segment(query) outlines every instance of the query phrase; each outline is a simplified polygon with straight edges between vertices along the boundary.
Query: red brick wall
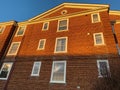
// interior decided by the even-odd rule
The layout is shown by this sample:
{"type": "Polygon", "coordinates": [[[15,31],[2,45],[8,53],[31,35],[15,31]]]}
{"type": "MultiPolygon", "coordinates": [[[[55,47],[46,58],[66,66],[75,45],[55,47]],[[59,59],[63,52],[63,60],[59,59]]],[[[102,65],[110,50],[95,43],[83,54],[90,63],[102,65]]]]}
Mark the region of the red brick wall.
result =
{"type": "Polygon", "coordinates": [[[0,35],[0,59],[2,57],[5,52],[5,51],[7,48],[12,35],[13,35],[13,34],[15,27],[12,25],[9,25],[5,26],[5,29],[3,33],[1,34],[0,35]]]}
{"type": "Polygon", "coordinates": [[[91,23],[91,16],[90,14],[76,17],[69,18],[69,27],[68,31],[61,32],[57,32],[57,26],[58,22],[57,20],[51,21],[50,20],[49,30],[45,31],[42,31],[42,25],[43,23],[32,24],[27,26],[25,33],[25,35],[21,37],[14,37],[13,41],[22,41],[19,52],[18,53],[19,56],[29,56],[54,55],[58,55],[60,54],[55,54],[54,51],[55,45],[55,41],[57,37],[68,37],[68,48],[67,53],[64,54],[71,55],[89,55],[106,54],[115,54],[117,53],[115,45],[114,37],[113,36],[108,14],[107,11],[105,11],[100,13],[101,21],[102,22],[96,23],[91,23]],[[100,33],[98,32],[103,32],[104,37],[105,45],[99,46],[94,46],[93,34],[96,33],[100,33]],[[46,39],[45,50],[37,50],[38,44],[40,39],[46,39]],[[90,35],[87,34],[89,33],[90,35]]]}

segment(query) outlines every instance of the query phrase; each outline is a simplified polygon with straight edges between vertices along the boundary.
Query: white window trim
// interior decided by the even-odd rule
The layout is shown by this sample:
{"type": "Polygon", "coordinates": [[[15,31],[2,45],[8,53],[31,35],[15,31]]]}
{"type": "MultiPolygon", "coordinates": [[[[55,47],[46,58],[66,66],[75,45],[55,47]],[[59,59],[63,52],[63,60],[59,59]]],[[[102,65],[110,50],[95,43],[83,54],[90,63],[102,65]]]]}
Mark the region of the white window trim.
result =
{"type": "Polygon", "coordinates": [[[105,45],[104,37],[102,32],[98,33],[94,33],[93,35],[94,39],[94,45],[97,46],[101,45],[105,45]],[[96,41],[95,35],[97,34],[101,34],[102,39],[102,43],[101,44],[97,44],[96,41]]]}
{"type": "Polygon", "coordinates": [[[68,37],[57,37],[56,40],[55,44],[54,53],[66,53],[67,51],[68,38],[68,37]],[[65,47],[66,45],[65,51],[56,51],[57,41],[59,39],[64,39],[65,38],[66,39],[66,43],[65,47]]]}
{"type": "Polygon", "coordinates": [[[21,42],[12,42],[12,43],[7,53],[7,55],[16,55],[19,49],[21,42]],[[11,46],[15,43],[18,43],[19,44],[17,49],[15,53],[11,54],[9,53],[11,48],[13,47],[11,46]]]}
{"type": "Polygon", "coordinates": [[[46,39],[41,39],[40,38],[37,50],[44,50],[45,49],[46,39]],[[44,40],[44,43],[43,48],[39,48],[40,44],[42,40],[44,40]]]}
{"type": "Polygon", "coordinates": [[[50,83],[66,83],[66,61],[53,61],[52,67],[51,76],[50,83]],[[54,81],[52,80],[53,76],[53,71],[55,62],[56,63],[64,63],[65,64],[64,69],[64,81],[54,81]]]}
{"type": "Polygon", "coordinates": [[[107,64],[107,68],[109,73],[110,73],[110,69],[108,60],[97,60],[98,73],[98,78],[103,77],[100,73],[100,68],[99,70],[100,66],[99,62],[106,62],[107,64]]]}
{"type": "Polygon", "coordinates": [[[19,26],[19,28],[18,28],[16,33],[15,36],[15,37],[19,36],[23,36],[25,32],[26,28],[26,26],[19,26]],[[18,32],[21,27],[24,27],[24,30],[22,35],[17,35],[18,32]]]}
{"type": "Polygon", "coordinates": [[[99,13],[95,13],[91,14],[92,23],[96,23],[101,22],[99,13]],[[98,15],[98,21],[94,22],[93,15],[96,14],[98,15]]]}
{"type": "Polygon", "coordinates": [[[41,68],[41,61],[38,61],[34,62],[31,74],[31,76],[39,76],[40,70],[41,68]],[[38,74],[33,74],[34,66],[35,68],[35,63],[39,63],[40,65],[39,67],[38,74]]]}
{"type": "Polygon", "coordinates": [[[49,22],[45,22],[44,22],[42,27],[42,31],[44,31],[48,30],[49,26],[49,22]],[[48,23],[47,29],[44,29],[44,25],[47,23],[48,23]]]}
{"type": "Polygon", "coordinates": [[[3,34],[3,33],[5,30],[5,26],[1,26],[2,29],[3,27],[3,29],[2,33],[0,33],[1,34],[3,34]]]}
{"type": "Polygon", "coordinates": [[[60,19],[59,21],[58,19],[57,31],[58,32],[68,31],[69,23],[69,19],[60,19]],[[67,20],[67,29],[65,30],[59,30],[59,25],[60,21],[62,21],[63,20],[67,20]]]}
{"type": "Polygon", "coordinates": [[[0,80],[7,80],[9,76],[13,63],[11,62],[5,62],[4,64],[3,62],[0,72],[1,74],[1,71],[5,64],[7,63],[11,64],[11,66],[9,70],[6,78],[0,78],[0,80]]]}

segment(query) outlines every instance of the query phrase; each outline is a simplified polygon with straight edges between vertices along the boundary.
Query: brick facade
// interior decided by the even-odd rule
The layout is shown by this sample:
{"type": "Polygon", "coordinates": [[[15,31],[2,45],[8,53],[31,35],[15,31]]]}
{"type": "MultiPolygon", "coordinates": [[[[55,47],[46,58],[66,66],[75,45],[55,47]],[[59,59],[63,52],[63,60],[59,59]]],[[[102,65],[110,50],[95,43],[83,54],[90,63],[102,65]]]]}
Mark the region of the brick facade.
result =
{"type": "MultiPolygon", "coordinates": [[[[88,6],[91,7],[89,10],[86,8],[79,7],[74,5],[68,4],[63,4],[54,9],[52,9],[44,14],[41,15],[29,20],[25,22],[20,22],[18,23],[18,27],[22,26],[26,26],[24,35],[22,36],[15,36],[16,30],[20,29],[14,29],[14,33],[12,37],[13,37],[10,43],[15,42],[21,42],[17,55],[7,55],[7,53],[5,59],[4,57],[4,62],[13,62],[12,68],[8,77],[7,80],[0,80],[0,89],[3,90],[93,90],[92,88],[94,85],[96,80],[102,78],[98,78],[98,73],[97,60],[108,60],[110,68],[111,74],[113,70],[114,71],[119,71],[119,62],[120,64],[118,51],[116,48],[116,44],[114,36],[114,34],[112,31],[111,20],[116,20],[120,18],[114,18],[115,16],[109,14],[108,11],[108,6],[97,5],[92,4],[92,5],[88,6]],[[66,61],[66,83],[51,83],[50,81],[53,61],[66,61]],[[68,38],[67,47],[67,52],[65,53],[56,53],[54,52],[55,46],[55,42],[57,37],[66,37],[68,38]],[[57,32],[58,22],[58,20],[62,20],[63,19],[68,19],[68,29],[67,31],[57,32]],[[36,61],[41,61],[41,66],[39,76],[31,76],[32,69],[33,67],[33,63],[36,61]],[[103,33],[104,41],[105,45],[94,45],[94,33],[103,33]],[[100,17],[100,22],[94,23],[92,23],[91,16],[94,13],[99,13],[100,17]],[[45,48],[44,50],[37,50],[39,41],[41,39],[46,39],[45,48]],[[49,22],[49,26],[48,30],[44,31],[43,32],[42,28],[44,22],[49,22]],[[61,15],[61,11],[64,11],[62,10],[67,10],[67,14],[65,15],[61,15]],[[96,10],[92,9],[91,10],[92,6],[93,5],[96,10]],[[102,9],[98,9],[98,7],[105,7],[102,9]],[[70,9],[70,5],[73,7],[71,8],[70,9]]],[[[119,25],[118,23],[115,27],[116,36],[118,40],[118,44],[120,45],[119,34],[119,25]]],[[[9,27],[5,30],[9,30],[10,27],[9,27]]],[[[5,38],[5,40],[9,39],[10,38],[5,38]]],[[[7,45],[8,48],[11,45],[7,45]]],[[[6,52],[8,51],[7,49],[6,52]]]]}

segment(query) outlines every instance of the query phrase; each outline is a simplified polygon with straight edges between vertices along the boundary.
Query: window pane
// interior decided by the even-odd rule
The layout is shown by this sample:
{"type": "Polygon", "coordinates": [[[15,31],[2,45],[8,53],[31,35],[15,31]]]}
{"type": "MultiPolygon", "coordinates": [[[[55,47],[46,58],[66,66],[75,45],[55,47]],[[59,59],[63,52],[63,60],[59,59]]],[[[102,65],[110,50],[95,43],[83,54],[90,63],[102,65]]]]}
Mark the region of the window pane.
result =
{"type": "Polygon", "coordinates": [[[57,41],[57,44],[56,51],[65,51],[66,45],[66,38],[62,39],[58,39],[57,41]]]}
{"type": "Polygon", "coordinates": [[[17,49],[19,45],[19,43],[16,43],[12,44],[12,45],[10,49],[9,54],[13,54],[16,53],[17,49]]]}
{"type": "Polygon", "coordinates": [[[64,75],[65,63],[61,62],[62,63],[54,63],[53,70],[53,76],[52,80],[55,81],[64,81],[64,75]]]}
{"type": "Polygon", "coordinates": [[[102,38],[101,34],[96,34],[95,36],[96,44],[102,44],[102,38]]]}
{"type": "Polygon", "coordinates": [[[103,76],[108,75],[107,63],[105,62],[99,62],[100,66],[100,74],[103,76]]]}
{"type": "Polygon", "coordinates": [[[18,33],[17,31],[17,35],[22,35],[24,32],[24,28],[26,27],[20,27],[18,33]]]}
{"type": "Polygon", "coordinates": [[[93,21],[95,22],[99,21],[98,18],[98,14],[94,14],[93,17],[93,21]]]}
{"type": "Polygon", "coordinates": [[[48,27],[48,23],[45,23],[44,26],[43,30],[44,28],[46,30],[48,27]]]}
{"type": "Polygon", "coordinates": [[[12,64],[6,63],[4,64],[3,65],[3,66],[1,70],[0,77],[1,78],[7,78],[9,72],[11,68],[12,64]]]}
{"type": "Polygon", "coordinates": [[[67,20],[63,20],[59,22],[59,30],[66,30],[67,28],[67,20]]]}

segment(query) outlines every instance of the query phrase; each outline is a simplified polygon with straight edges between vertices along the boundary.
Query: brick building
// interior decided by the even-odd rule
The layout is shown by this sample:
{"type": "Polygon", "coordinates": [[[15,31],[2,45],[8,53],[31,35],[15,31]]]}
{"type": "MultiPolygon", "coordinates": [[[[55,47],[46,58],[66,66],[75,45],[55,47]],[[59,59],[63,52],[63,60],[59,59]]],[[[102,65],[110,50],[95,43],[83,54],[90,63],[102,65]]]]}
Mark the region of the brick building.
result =
{"type": "Polygon", "coordinates": [[[0,23],[0,49],[1,56],[0,84],[0,90],[92,90],[91,88],[94,84],[95,80],[100,79],[107,76],[111,76],[113,70],[119,70],[119,66],[120,60],[119,62],[120,49],[119,51],[120,43],[120,30],[119,32],[120,24],[120,11],[109,11],[109,5],[97,4],[90,4],[68,3],[64,3],[60,5],[26,21],[22,22],[15,23],[11,22],[0,23]],[[3,29],[1,29],[3,25],[5,28],[3,34],[3,29]]]}

